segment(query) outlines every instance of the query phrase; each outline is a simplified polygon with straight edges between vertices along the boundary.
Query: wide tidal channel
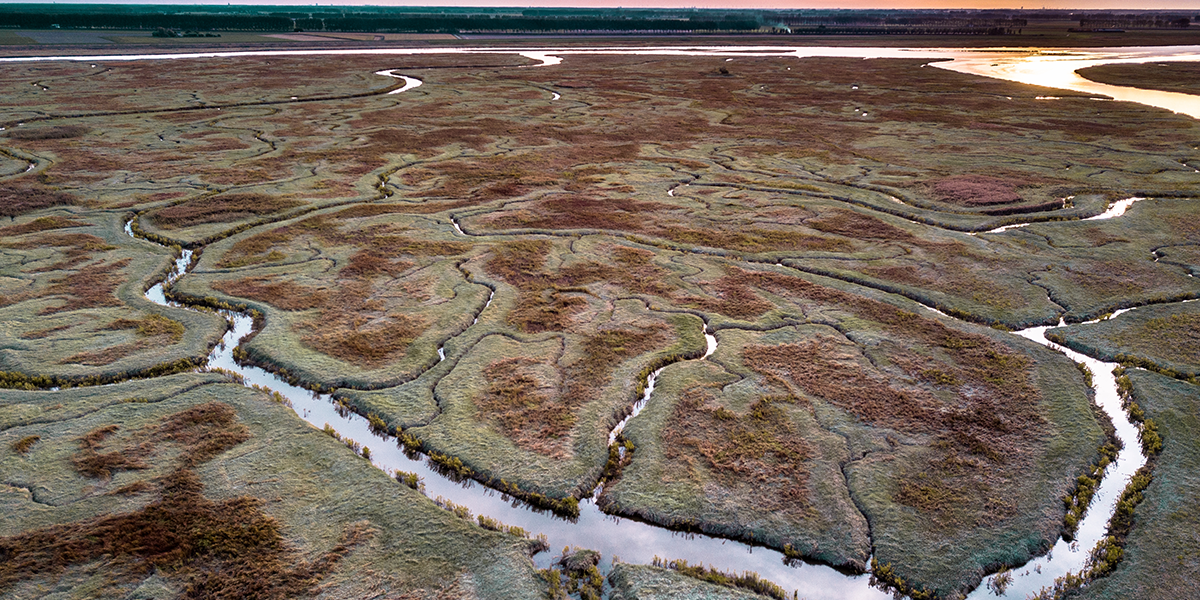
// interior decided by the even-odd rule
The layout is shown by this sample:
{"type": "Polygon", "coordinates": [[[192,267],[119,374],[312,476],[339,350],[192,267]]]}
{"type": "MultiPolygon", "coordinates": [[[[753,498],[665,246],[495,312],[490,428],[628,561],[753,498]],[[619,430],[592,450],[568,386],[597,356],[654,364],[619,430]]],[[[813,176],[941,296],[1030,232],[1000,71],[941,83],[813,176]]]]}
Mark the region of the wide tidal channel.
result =
{"type": "MultiPolygon", "coordinates": [[[[613,558],[630,563],[649,564],[655,556],[709,565],[726,572],[752,571],[807,599],[888,599],[893,594],[871,587],[868,575],[848,575],[826,566],[788,562],[780,552],[703,535],[678,533],[652,525],[602,513],[591,498],[580,500],[580,517],[572,522],[532,509],[500,493],[473,482],[457,483],[436,473],[423,458],[408,459],[393,437],[373,434],[366,419],[344,409],[330,397],[292,386],[265,370],[236,364],[232,351],[242,337],[252,332],[252,318],[241,313],[224,313],[232,326],[209,358],[209,365],[241,374],[247,383],[275,390],[287,398],[298,415],[319,429],[327,426],[369,448],[372,463],[390,474],[398,469],[423,477],[426,496],[444,498],[478,513],[547,537],[552,551],[533,557],[541,568],[553,563],[558,547],[575,546],[597,550],[604,556],[601,565],[607,571],[613,558]]],[[[944,50],[874,48],[796,48],[751,46],[739,47],[464,49],[291,50],[140,55],[106,55],[0,58],[0,62],[60,61],[215,60],[237,57],[354,54],[401,55],[447,53],[518,54],[543,61],[541,66],[563,63],[564,57],[592,54],[624,54],[653,55],[799,58],[817,56],[876,58],[929,58],[934,66],[1008,80],[1084,91],[1161,107],[1200,118],[1200,97],[1092,84],[1074,74],[1075,69],[1106,63],[1175,60],[1200,61],[1200,47],[1133,48],[1038,51],[944,50]]],[[[1056,576],[1081,570],[1093,545],[1102,537],[1118,496],[1132,474],[1146,461],[1139,451],[1137,432],[1121,408],[1111,365],[1053,345],[1043,337],[1044,326],[1014,333],[1059,351],[1092,369],[1097,402],[1111,419],[1125,448],[1110,467],[1072,544],[1060,539],[1050,553],[1014,570],[1014,579],[1004,597],[1020,598],[1052,584],[1056,576]]],[[[185,275],[192,253],[184,251],[167,283],[185,275]]],[[[161,282],[147,291],[147,298],[159,304],[168,305],[161,282]]],[[[405,79],[405,86],[392,94],[414,89],[421,81],[383,70],[377,74],[405,79]]],[[[654,372],[636,409],[653,400],[654,372]]],[[[702,361],[716,348],[720,335],[705,330],[709,348],[702,361]]],[[[969,597],[981,598],[993,595],[983,584],[969,597]]]]}

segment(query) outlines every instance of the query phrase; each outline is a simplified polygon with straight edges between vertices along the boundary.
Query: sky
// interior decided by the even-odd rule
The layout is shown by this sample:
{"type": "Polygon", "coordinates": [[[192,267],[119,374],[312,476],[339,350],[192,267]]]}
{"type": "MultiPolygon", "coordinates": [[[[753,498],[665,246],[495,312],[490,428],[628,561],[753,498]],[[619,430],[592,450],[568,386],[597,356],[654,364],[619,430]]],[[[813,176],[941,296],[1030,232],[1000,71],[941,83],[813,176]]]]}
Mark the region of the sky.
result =
{"type": "MultiPolygon", "coordinates": [[[[544,6],[567,7],[686,7],[709,8],[839,8],[852,9],[875,8],[987,8],[1141,10],[1169,10],[1200,14],[1200,0],[865,0],[415,0],[323,0],[315,3],[297,0],[107,0],[98,2],[87,0],[66,0],[61,3],[82,4],[91,3],[114,4],[218,4],[323,6],[336,5],[447,6],[544,6]]],[[[0,3],[40,1],[46,0],[0,0],[0,3]]]]}

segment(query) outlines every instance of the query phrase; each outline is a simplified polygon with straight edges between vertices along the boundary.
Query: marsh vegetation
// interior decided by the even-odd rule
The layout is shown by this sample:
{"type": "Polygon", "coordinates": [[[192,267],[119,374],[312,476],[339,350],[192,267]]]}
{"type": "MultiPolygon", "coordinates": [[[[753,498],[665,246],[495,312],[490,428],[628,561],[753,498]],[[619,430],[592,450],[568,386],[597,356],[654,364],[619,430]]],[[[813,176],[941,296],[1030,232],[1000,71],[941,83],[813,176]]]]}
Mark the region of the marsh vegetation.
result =
{"type": "MultiPolygon", "coordinates": [[[[1049,548],[1086,510],[1089,493],[1115,451],[1089,401],[1088,380],[1069,360],[1002,330],[1094,318],[1131,305],[1164,304],[1060,333],[1067,345],[1191,378],[1192,304],[1165,304],[1198,296],[1194,120],[1072,94],[1040,102],[1047,90],[927,68],[924,60],[574,56],[570,67],[518,68],[524,57],[434,57],[362,56],[224,58],[216,70],[205,60],[114,62],[99,73],[72,61],[7,66],[6,150],[35,158],[36,170],[5,179],[0,249],[0,314],[10,341],[0,352],[3,387],[44,388],[157,376],[198,366],[229,326],[213,309],[253,312],[256,325],[233,355],[309,389],[334,392],[340,410],[368,416],[371,431],[428,456],[438,471],[571,518],[604,480],[597,502],[611,514],[772,547],[794,562],[810,560],[861,572],[913,595],[953,597],[1049,548]],[[166,286],[165,296],[209,311],[157,305],[143,297],[185,246],[199,251],[187,275],[166,286]],[[608,435],[643,393],[652,372],[660,373],[650,402],[611,446],[608,435]],[[419,74],[425,85],[396,96],[375,71],[419,74]],[[1082,221],[1133,193],[1147,197],[1117,220],[1082,221]],[[717,353],[701,361],[710,330],[721,339],[717,353]],[[27,81],[49,77],[58,83],[36,92],[27,81]],[[283,73],[304,69],[302,84],[283,73]]],[[[3,469],[13,478],[31,462],[28,490],[50,471],[72,490],[106,490],[101,503],[60,522],[29,516],[5,530],[3,585],[76,585],[95,561],[121,563],[108,585],[125,590],[165,565],[177,566],[164,584],[177,596],[218,597],[231,586],[255,585],[264,598],[306,595],[325,585],[417,595],[472,586],[480,596],[599,595],[605,589],[598,555],[571,549],[539,576],[524,555],[547,542],[452,501],[423,499],[417,473],[372,471],[381,444],[305,429],[276,395],[204,379],[171,414],[172,399],[121,403],[89,416],[87,431],[36,418],[5,431],[3,469]],[[398,575],[353,580],[349,568],[394,560],[398,575]],[[300,514],[309,507],[348,507],[334,522],[315,524],[300,514]],[[323,475],[303,483],[272,463],[323,475]],[[430,536],[405,539],[401,525],[430,536]]],[[[787,593],[764,579],[663,559],[664,572],[613,567],[610,585],[622,594],[678,574],[774,596],[787,593]]],[[[1159,475],[1143,476],[1095,573],[1123,573],[1115,557],[1139,547],[1135,501],[1158,494],[1159,475]]],[[[1141,441],[1171,457],[1174,425],[1143,414],[1141,441]]],[[[106,390],[86,388],[12,397],[29,404],[81,402],[106,390]]],[[[32,493],[12,495],[12,507],[30,507],[32,493]]]]}

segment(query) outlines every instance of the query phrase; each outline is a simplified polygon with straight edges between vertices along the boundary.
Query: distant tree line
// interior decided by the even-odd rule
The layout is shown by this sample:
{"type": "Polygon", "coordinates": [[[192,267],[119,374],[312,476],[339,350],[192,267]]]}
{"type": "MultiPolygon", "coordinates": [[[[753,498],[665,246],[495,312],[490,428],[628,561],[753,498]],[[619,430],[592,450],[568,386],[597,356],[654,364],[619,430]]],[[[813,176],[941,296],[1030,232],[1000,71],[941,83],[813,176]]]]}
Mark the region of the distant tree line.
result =
{"type": "Polygon", "coordinates": [[[794,34],[807,35],[1005,35],[1018,34],[1027,23],[1026,19],[1014,18],[973,18],[964,16],[863,14],[849,13],[833,15],[806,15],[780,19],[775,26],[794,34]]]}
{"type": "Polygon", "coordinates": [[[146,30],[167,29],[200,31],[209,30],[279,31],[292,31],[295,26],[291,18],[253,15],[185,14],[126,14],[105,12],[93,13],[74,12],[70,13],[14,13],[0,13],[0,28],[50,29],[53,24],[65,29],[137,29],[146,30]]]}
{"type": "Polygon", "coordinates": [[[800,26],[788,28],[786,32],[795,35],[929,35],[948,36],[981,35],[992,36],[1020,34],[1021,28],[999,27],[965,27],[943,26],[858,26],[854,25],[842,26],[819,26],[800,26]]]}
{"type": "Polygon", "coordinates": [[[430,32],[451,33],[497,31],[752,31],[761,27],[754,19],[721,18],[695,20],[685,19],[606,18],[602,17],[565,17],[466,15],[431,15],[427,16],[370,17],[366,16],[328,17],[295,20],[295,28],[303,30],[389,32],[430,32]]]}
{"type": "Polygon", "coordinates": [[[1159,28],[1190,28],[1191,20],[1189,16],[1169,15],[1144,15],[1130,14],[1124,15],[1102,14],[1092,14],[1079,20],[1080,27],[1087,28],[1121,28],[1136,29],[1159,28]]]}
{"type": "Polygon", "coordinates": [[[274,15],[218,14],[92,13],[80,12],[62,13],[0,12],[0,28],[46,29],[56,26],[67,29],[116,29],[209,31],[215,30],[269,31],[315,30],[320,31],[403,32],[434,32],[445,33],[501,31],[752,31],[761,27],[756,19],[717,15],[706,19],[600,17],[489,15],[377,15],[313,16],[308,18],[274,15]]]}
{"type": "Polygon", "coordinates": [[[895,25],[929,27],[956,28],[1006,28],[1023,27],[1027,25],[1027,20],[1020,18],[980,18],[919,15],[914,16],[864,15],[847,14],[845,15],[826,15],[793,17],[781,19],[780,22],[792,27],[815,26],[823,25],[830,26],[861,26],[874,27],[895,25]]]}

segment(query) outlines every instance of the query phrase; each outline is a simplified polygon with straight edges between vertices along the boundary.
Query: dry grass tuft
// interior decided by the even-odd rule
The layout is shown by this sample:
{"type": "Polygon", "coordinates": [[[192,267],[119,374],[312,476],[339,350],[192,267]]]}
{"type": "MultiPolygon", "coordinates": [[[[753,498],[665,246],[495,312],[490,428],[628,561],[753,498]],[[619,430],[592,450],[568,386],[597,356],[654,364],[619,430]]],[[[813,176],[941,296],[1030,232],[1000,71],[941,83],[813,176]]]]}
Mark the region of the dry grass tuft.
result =
{"type": "Polygon", "coordinates": [[[31,436],[26,436],[18,440],[11,445],[13,451],[19,454],[27,454],[32,448],[41,438],[37,435],[29,435],[31,436]]]}
{"type": "Polygon", "coordinates": [[[151,314],[139,319],[118,319],[108,324],[104,329],[111,330],[120,330],[135,329],[140,336],[147,337],[165,336],[174,341],[180,340],[186,331],[183,324],[158,314],[151,314]]]}
{"type": "Polygon", "coordinates": [[[78,472],[86,476],[99,479],[110,479],[114,471],[147,469],[149,465],[144,460],[153,447],[147,443],[125,447],[119,450],[101,453],[104,441],[119,430],[118,425],[110,425],[92,430],[79,440],[80,450],[71,460],[78,472]]]}
{"type": "Polygon", "coordinates": [[[74,354],[61,360],[58,364],[77,364],[89,366],[101,366],[110,364],[146,348],[147,344],[139,342],[128,344],[122,344],[97,350],[90,350],[74,354]]]}

